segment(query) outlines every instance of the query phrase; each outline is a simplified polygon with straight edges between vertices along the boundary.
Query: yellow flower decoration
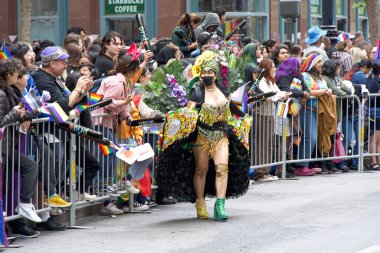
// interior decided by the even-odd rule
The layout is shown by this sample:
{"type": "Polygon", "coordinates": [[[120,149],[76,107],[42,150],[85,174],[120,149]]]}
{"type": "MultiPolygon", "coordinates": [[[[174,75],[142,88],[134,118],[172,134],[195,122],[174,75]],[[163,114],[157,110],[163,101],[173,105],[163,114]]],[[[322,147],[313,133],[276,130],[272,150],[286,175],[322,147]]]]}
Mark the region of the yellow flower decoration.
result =
{"type": "Polygon", "coordinates": [[[204,61],[210,61],[214,59],[216,55],[215,54],[214,52],[208,50],[208,51],[203,52],[201,56],[202,57],[204,61]]]}
{"type": "Polygon", "coordinates": [[[202,71],[201,67],[198,65],[194,65],[192,68],[192,74],[197,77],[201,75],[201,71],[202,71]]]}

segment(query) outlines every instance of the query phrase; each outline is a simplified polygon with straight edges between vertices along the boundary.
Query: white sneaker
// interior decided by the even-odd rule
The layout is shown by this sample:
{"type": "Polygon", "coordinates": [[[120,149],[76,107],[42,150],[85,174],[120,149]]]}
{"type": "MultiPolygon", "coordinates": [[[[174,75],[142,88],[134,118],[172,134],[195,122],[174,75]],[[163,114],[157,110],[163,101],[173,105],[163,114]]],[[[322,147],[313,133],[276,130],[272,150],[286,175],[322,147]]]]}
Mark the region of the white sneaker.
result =
{"type": "Polygon", "coordinates": [[[16,209],[16,212],[25,218],[30,220],[36,223],[38,223],[42,222],[41,218],[38,216],[32,203],[21,203],[21,201],[16,209]]]}
{"type": "Polygon", "coordinates": [[[123,210],[120,209],[116,207],[113,203],[109,203],[107,206],[103,206],[101,209],[101,214],[106,215],[119,215],[123,213],[123,210]]]}
{"type": "Polygon", "coordinates": [[[267,175],[272,178],[272,181],[278,181],[279,180],[278,176],[272,175],[267,175]]]}
{"type": "Polygon", "coordinates": [[[86,192],[83,194],[83,199],[87,201],[94,201],[97,197],[97,195],[93,194],[93,195],[86,192]]]}
{"type": "Polygon", "coordinates": [[[273,177],[270,175],[263,175],[265,176],[257,181],[260,182],[269,182],[274,181],[273,177]]]}
{"type": "Polygon", "coordinates": [[[121,181],[121,183],[122,189],[126,189],[127,191],[131,193],[136,194],[140,193],[140,190],[134,187],[133,184],[129,181],[128,180],[126,181],[122,180],[124,181],[121,181]]]}
{"type": "Polygon", "coordinates": [[[50,209],[49,213],[54,216],[58,216],[63,214],[63,212],[60,208],[54,207],[50,209]]]}
{"type": "MultiPolygon", "coordinates": [[[[133,209],[133,211],[145,211],[149,209],[149,206],[147,205],[136,202],[134,202],[133,209]]],[[[123,207],[123,211],[126,212],[130,212],[129,207],[130,206],[125,206],[127,207],[123,207]]]]}

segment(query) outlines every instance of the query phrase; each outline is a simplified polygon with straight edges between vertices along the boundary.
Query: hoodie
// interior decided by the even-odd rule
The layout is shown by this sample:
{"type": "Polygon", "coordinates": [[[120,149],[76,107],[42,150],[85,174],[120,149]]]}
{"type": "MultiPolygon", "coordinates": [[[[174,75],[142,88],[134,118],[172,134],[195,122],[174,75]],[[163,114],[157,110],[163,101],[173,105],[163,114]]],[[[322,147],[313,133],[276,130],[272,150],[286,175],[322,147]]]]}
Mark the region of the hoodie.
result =
{"type": "Polygon", "coordinates": [[[219,27],[221,25],[219,16],[215,13],[208,13],[205,18],[201,25],[197,27],[194,31],[196,39],[198,39],[198,37],[202,32],[206,31],[209,26],[216,25],[219,27]]]}

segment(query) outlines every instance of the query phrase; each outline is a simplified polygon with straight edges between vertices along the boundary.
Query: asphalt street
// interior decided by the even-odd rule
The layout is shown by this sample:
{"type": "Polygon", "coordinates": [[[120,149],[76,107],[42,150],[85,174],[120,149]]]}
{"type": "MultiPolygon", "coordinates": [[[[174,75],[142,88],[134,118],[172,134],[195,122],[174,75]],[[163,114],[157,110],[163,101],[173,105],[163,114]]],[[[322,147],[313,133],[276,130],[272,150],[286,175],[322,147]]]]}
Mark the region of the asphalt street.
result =
{"type": "Polygon", "coordinates": [[[38,239],[19,239],[16,243],[24,247],[16,249],[8,249],[7,252],[68,252],[109,253],[132,252],[136,253],[155,252],[207,253],[212,252],[289,252],[348,253],[352,252],[369,253],[380,253],[380,172],[370,173],[359,173],[352,172],[344,174],[316,176],[294,180],[282,180],[275,182],[253,184],[246,195],[238,199],[228,200],[225,204],[231,218],[226,222],[216,222],[212,219],[214,198],[206,201],[211,218],[207,220],[195,220],[195,210],[192,204],[186,203],[152,208],[149,214],[126,214],[116,217],[95,215],[79,220],[78,225],[96,227],[90,230],[67,230],[63,232],[42,232],[38,239]]]}

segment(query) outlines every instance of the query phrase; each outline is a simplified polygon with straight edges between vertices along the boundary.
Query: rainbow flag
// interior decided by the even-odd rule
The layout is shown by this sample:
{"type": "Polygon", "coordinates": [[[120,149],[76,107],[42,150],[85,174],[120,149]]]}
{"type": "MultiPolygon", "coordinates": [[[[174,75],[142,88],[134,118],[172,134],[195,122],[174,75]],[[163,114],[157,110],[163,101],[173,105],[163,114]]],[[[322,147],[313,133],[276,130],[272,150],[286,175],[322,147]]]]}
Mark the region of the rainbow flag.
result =
{"type": "Polygon", "coordinates": [[[25,95],[21,100],[25,108],[30,112],[31,112],[36,109],[39,109],[42,105],[42,104],[38,98],[37,98],[35,90],[33,89],[34,90],[30,90],[30,92],[25,95]]]}
{"type": "Polygon", "coordinates": [[[12,56],[6,45],[4,41],[3,40],[2,45],[0,52],[0,59],[11,59],[12,57],[12,56]]]}
{"type": "Polygon", "coordinates": [[[286,106],[284,102],[278,102],[276,106],[275,116],[276,115],[278,117],[283,117],[285,110],[285,108],[286,106]]]}
{"type": "Polygon", "coordinates": [[[83,111],[88,108],[88,105],[87,105],[80,104],[75,107],[75,108],[79,113],[83,111]]]}
{"type": "Polygon", "coordinates": [[[292,82],[290,86],[290,90],[293,90],[302,91],[302,89],[301,80],[300,80],[297,78],[293,78],[292,82]]]}
{"type": "Polygon", "coordinates": [[[92,105],[97,103],[103,99],[103,95],[95,93],[90,92],[88,96],[87,106],[88,105],[92,105]]]}
{"type": "Polygon", "coordinates": [[[104,144],[99,144],[100,151],[101,151],[104,156],[106,156],[110,154],[114,154],[115,153],[115,149],[108,146],[102,145],[104,144]]]}
{"type": "Polygon", "coordinates": [[[299,100],[293,98],[290,105],[290,113],[295,117],[297,117],[299,113],[302,108],[302,107],[299,100]]]}
{"type": "Polygon", "coordinates": [[[378,62],[380,59],[380,39],[379,37],[377,45],[377,49],[374,56],[374,63],[378,63],[378,62]]]}
{"type": "Polygon", "coordinates": [[[239,23],[239,19],[232,19],[234,20],[226,21],[225,24],[225,35],[229,34],[239,23]]]}
{"type": "Polygon", "coordinates": [[[57,122],[61,123],[67,121],[69,118],[65,112],[63,110],[60,105],[56,102],[53,103],[48,105],[47,104],[46,108],[54,119],[55,122],[57,122]]]}

